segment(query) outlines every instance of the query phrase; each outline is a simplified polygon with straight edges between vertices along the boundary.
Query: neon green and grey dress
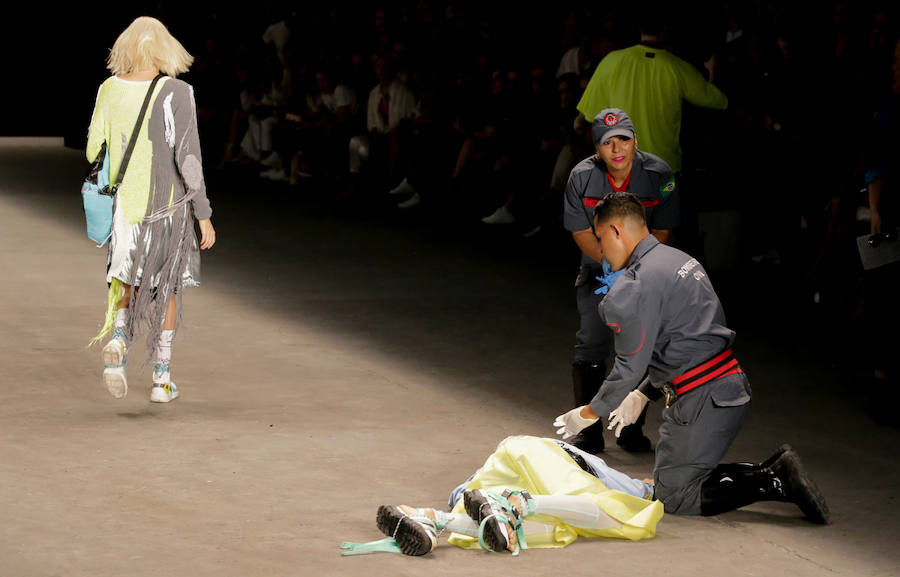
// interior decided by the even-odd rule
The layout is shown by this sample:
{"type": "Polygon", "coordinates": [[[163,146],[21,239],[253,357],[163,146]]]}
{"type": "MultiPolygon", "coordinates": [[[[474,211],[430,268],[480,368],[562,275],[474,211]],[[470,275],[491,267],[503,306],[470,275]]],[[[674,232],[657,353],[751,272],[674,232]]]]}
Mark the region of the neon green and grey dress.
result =
{"type": "MultiPolygon", "coordinates": [[[[188,83],[164,76],[157,84],[122,183],[115,198],[112,235],[109,246],[107,280],[110,285],[109,308],[105,325],[97,339],[111,332],[114,311],[113,303],[118,301],[122,284],[141,287],[136,298],[131,298],[129,322],[125,332],[130,342],[146,329],[148,352],[155,346],[165,315],[167,303],[173,294],[180,294],[181,288],[199,284],[199,249],[194,229],[194,219],[210,219],[211,210],[203,177],[193,89],[188,83]]],[[[93,162],[105,141],[110,157],[110,180],[114,181],[150,82],[132,82],[113,76],[100,85],[89,130],[86,157],[93,162]]]]}

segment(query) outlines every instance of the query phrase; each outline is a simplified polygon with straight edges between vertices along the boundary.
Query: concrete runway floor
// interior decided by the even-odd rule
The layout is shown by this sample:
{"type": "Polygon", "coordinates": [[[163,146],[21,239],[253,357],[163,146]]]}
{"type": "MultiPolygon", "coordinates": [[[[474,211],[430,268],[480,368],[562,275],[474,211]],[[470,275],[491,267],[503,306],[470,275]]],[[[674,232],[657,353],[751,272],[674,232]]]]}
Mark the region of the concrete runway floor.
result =
{"type": "MultiPolygon", "coordinates": [[[[762,460],[783,442],[793,443],[828,499],[835,520],[831,526],[811,526],[791,504],[763,503],[713,518],[664,516],[655,539],[639,542],[582,539],[562,550],[526,550],[518,557],[461,550],[445,543],[424,559],[386,554],[341,558],[340,542],[380,539],[374,514],[381,503],[445,507],[448,491],[475,470],[503,437],[515,434],[553,436],[552,418],[571,407],[570,362],[577,317],[572,286],[578,261],[571,252],[492,228],[437,218],[435,211],[404,214],[315,201],[301,192],[209,172],[218,243],[203,259],[203,286],[184,294],[184,325],[175,342],[172,371],[183,396],[169,405],[151,404],[142,342],[131,349],[128,398],[115,401],[102,386],[100,348],[86,349],[103,316],[105,253],[86,239],[78,189],[86,167],[82,153],[46,140],[4,139],[0,141],[0,307],[0,375],[0,576],[186,576],[190,577],[498,575],[699,575],[900,576],[897,429],[873,422],[864,411],[842,350],[796,344],[799,316],[775,307],[777,319],[759,318],[766,305],[722,297],[739,334],[735,352],[754,384],[754,403],[748,423],[728,455],[734,460],[762,460]]],[[[650,475],[653,456],[627,454],[614,445],[603,455],[609,464],[639,478],[650,475]]],[[[659,404],[652,406],[647,429],[655,441],[659,404]]]]}

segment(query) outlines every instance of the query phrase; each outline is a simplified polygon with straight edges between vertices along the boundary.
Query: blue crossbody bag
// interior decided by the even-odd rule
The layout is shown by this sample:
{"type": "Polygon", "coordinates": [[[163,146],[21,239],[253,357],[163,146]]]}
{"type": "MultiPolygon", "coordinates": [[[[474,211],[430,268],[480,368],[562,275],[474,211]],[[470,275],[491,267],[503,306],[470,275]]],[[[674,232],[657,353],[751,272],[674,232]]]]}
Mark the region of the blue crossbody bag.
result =
{"type": "Polygon", "coordinates": [[[81,189],[86,220],[87,236],[101,248],[111,238],[113,217],[113,200],[122,181],[137,139],[151,97],[158,80],[164,75],[160,74],[153,79],[146,95],[128,145],[124,153],[115,184],[110,184],[109,171],[109,155],[106,143],[104,141],[96,158],[92,164],[84,181],[81,189]]]}

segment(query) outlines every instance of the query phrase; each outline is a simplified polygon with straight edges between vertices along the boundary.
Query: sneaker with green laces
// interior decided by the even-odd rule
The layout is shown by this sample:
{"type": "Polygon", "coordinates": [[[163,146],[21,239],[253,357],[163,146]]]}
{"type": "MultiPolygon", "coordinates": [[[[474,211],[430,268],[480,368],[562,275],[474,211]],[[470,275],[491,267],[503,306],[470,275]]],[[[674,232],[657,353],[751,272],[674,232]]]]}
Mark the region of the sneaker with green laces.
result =
{"type": "Polygon", "coordinates": [[[402,553],[407,555],[416,556],[426,555],[435,549],[438,541],[438,537],[445,527],[446,523],[441,512],[428,508],[417,508],[405,505],[391,506],[383,505],[378,508],[376,521],[379,529],[386,535],[394,540],[402,553]]]}
{"type": "Polygon", "coordinates": [[[158,403],[166,403],[176,399],[179,395],[179,392],[174,382],[158,383],[154,382],[151,390],[150,401],[158,403]]]}
{"type": "Polygon", "coordinates": [[[128,388],[125,369],[126,353],[126,347],[124,335],[119,329],[115,329],[114,337],[102,348],[102,356],[104,364],[103,381],[109,392],[115,398],[120,399],[126,397],[128,388]]]}
{"type": "Polygon", "coordinates": [[[105,367],[103,373],[103,380],[107,389],[112,396],[117,399],[121,399],[125,397],[128,391],[126,374],[124,365],[117,367],[105,367]]]}
{"type": "Polygon", "coordinates": [[[153,377],[153,383],[150,398],[150,402],[163,403],[167,403],[179,397],[179,392],[177,387],[171,379],[167,365],[157,364],[154,370],[153,377]]]}
{"type": "Polygon", "coordinates": [[[534,513],[534,500],[527,491],[505,491],[501,494],[478,489],[466,491],[463,496],[466,513],[479,525],[478,536],[479,544],[483,549],[498,552],[510,551],[514,555],[518,555],[520,549],[528,549],[521,522],[526,516],[534,513]]]}
{"type": "Polygon", "coordinates": [[[103,362],[106,367],[116,367],[124,365],[126,356],[126,346],[123,333],[120,337],[120,331],[117,329],[114,334],[114,337],[103,346],[102,353],[103,362]]]}

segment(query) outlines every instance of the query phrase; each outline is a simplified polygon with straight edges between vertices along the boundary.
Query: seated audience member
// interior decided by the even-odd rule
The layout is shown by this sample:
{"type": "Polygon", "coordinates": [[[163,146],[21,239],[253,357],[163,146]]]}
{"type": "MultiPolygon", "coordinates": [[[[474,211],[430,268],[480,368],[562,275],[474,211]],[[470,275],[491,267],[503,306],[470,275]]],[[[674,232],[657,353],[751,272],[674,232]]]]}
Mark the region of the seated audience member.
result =
{"type": "Polygon", "coordinates": [[[416,102],[413,93],[405,86],[395,79],[388,62],[384,57],[378,56],[375,61],[375,69],[379,82],[369,93],[366,118],[367,134],[351,137],[349,144],[349,168],[352,180],[356,181],[365,164],[370,162],[375,181],[392,175],[396,170],[402,134],[416,113],[416,102]]]}

